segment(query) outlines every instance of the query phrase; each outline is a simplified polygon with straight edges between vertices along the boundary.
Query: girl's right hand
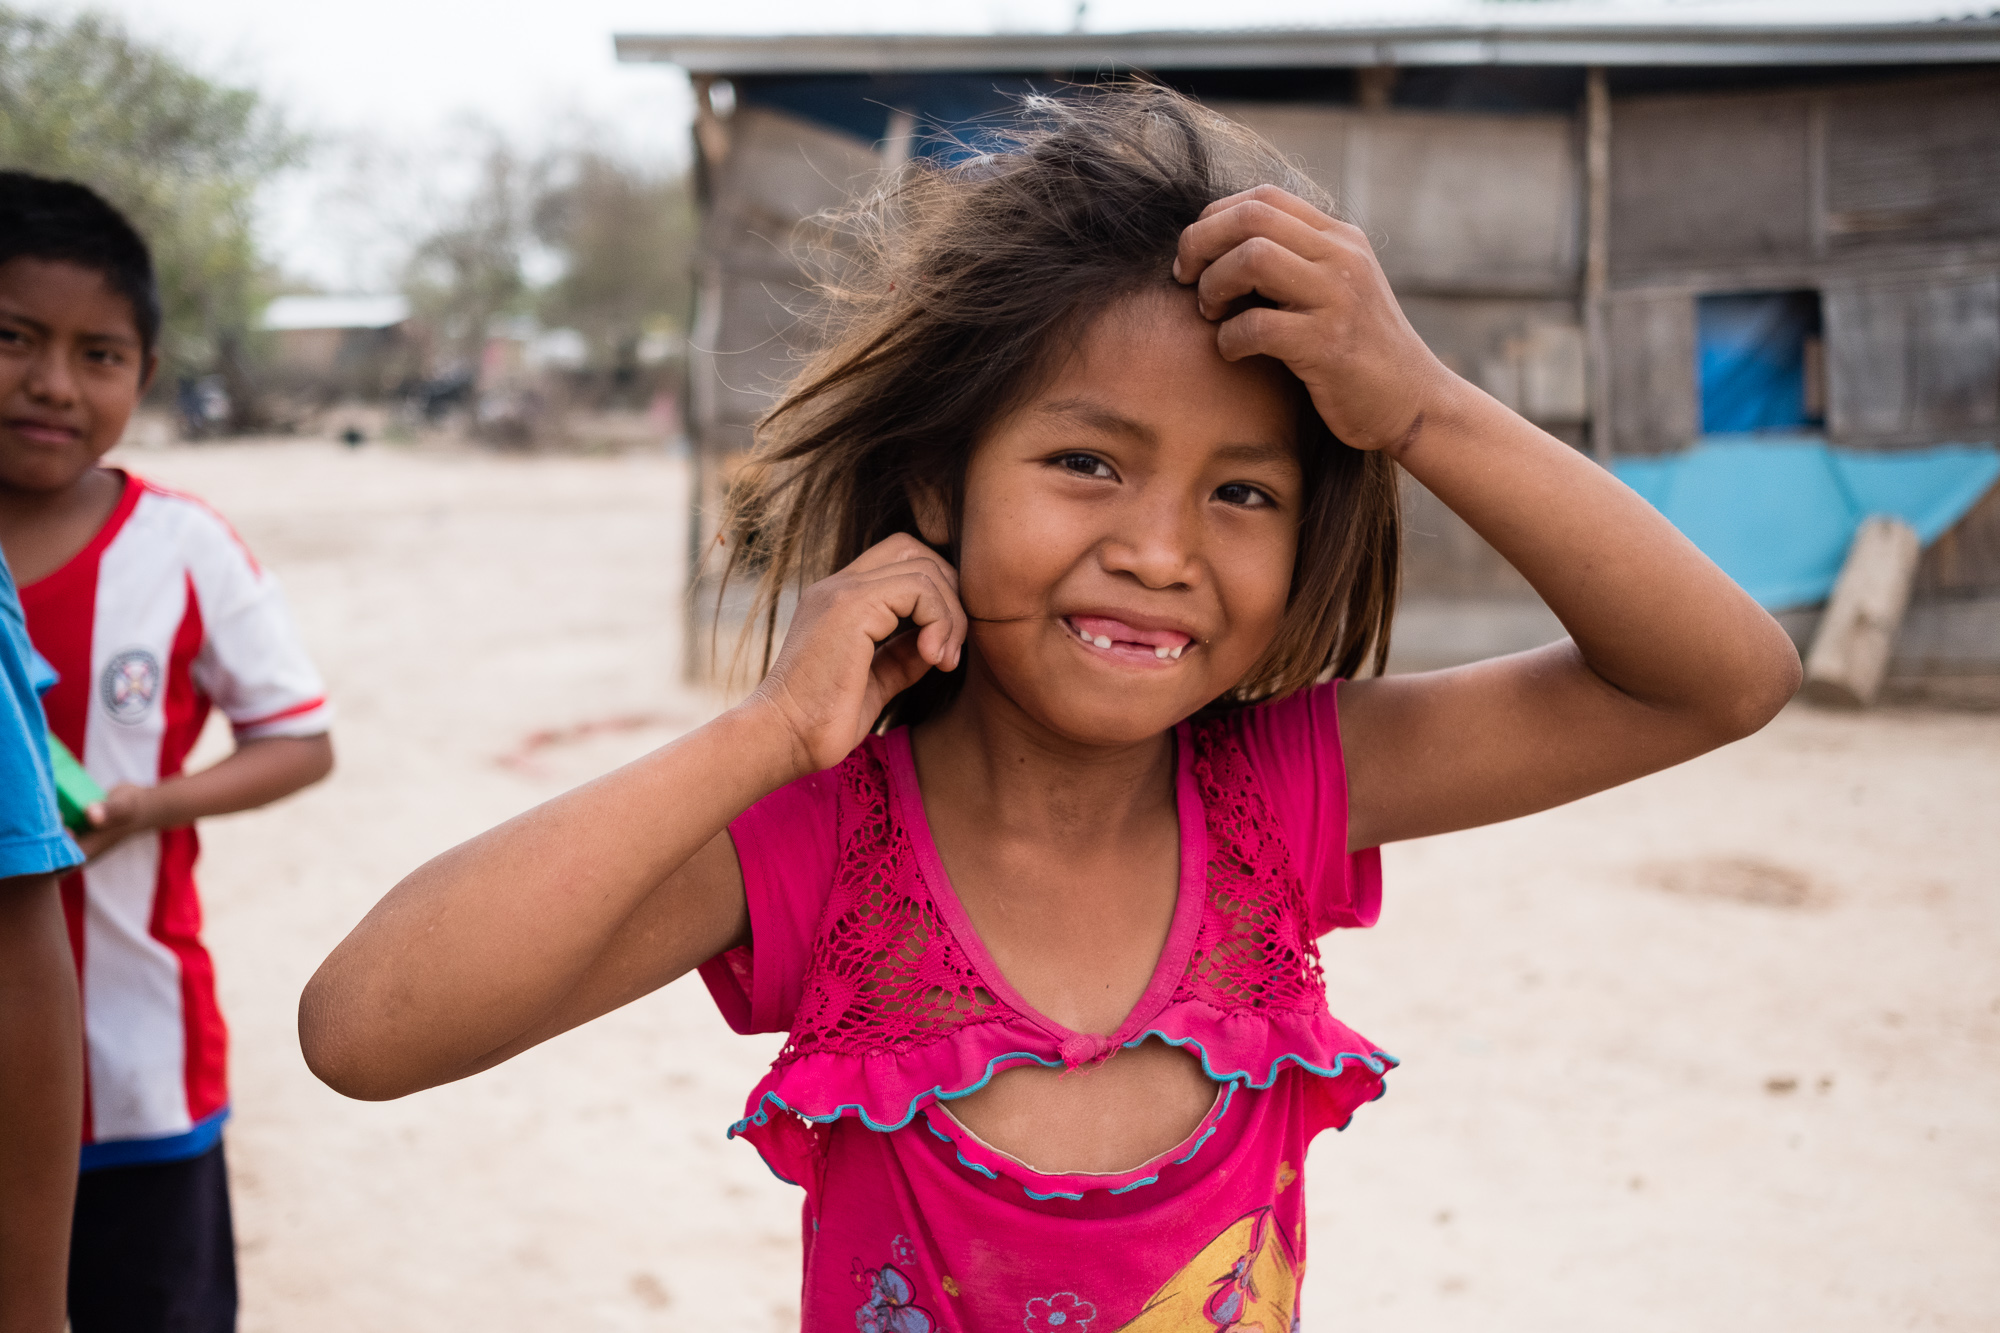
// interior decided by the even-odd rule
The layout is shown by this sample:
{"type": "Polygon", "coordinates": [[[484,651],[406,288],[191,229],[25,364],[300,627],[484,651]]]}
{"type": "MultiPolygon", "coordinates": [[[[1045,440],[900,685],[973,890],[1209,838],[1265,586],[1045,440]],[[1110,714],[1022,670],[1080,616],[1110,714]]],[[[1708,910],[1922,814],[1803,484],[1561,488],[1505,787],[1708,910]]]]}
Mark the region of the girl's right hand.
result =
{"type": "Polygon", "coordinates": [[[840,763],[868,734],[887,703],[933,668],[949,672],[959,666],[968,623],[958,597],[958,574],[952,565],[911,534],[896,534],[865,551],[847,567],[807,588],[800,598],[777,660],[752,697],[777,711],[791,733],[802,772],[820,771],[840,763]]]}

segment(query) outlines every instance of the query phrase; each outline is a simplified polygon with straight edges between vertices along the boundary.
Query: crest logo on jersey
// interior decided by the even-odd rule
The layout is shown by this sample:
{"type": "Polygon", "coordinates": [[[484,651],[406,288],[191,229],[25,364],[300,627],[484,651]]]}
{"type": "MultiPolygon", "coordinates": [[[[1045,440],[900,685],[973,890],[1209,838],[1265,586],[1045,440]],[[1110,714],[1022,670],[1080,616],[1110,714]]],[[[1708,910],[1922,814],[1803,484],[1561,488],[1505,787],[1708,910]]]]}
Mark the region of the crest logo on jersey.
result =
{"type": "Polygon", "coordinates": [[[99,680],[99,695],[102,706],[117,721],[133,725],[142,721],[151,710],[160,693],[163,675],[159,660],[145,648],[131,648],[118,653],[106,665],[99,680]]]}

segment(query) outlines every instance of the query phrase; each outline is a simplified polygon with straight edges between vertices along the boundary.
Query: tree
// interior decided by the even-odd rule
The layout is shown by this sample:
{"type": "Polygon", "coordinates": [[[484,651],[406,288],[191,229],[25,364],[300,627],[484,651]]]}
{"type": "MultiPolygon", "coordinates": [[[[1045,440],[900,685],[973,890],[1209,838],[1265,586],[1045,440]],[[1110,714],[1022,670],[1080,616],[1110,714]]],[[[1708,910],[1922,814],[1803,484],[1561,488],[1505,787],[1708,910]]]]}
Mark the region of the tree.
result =
{"type": "Polygon", "coordinates": [[[632,363],[639,340],[648,332],[684,328],[691,303],[690,266],[696,220],[684,173],[653,173],[591,148],[577,148],[552,154],[547,170],[550,179],[533,210],[536,236],[562,259],[562,273],[539,293],[539,315],[545,326],[575,328],[587,338],[593,365],[621,370],[632,363]]]}
{"type": "Polygon", "coordinates": [[[60,22],[0,8],[0,165],[87,183],[128,215],[153,248],[165,317],[162,351],[169,373],[198,372],[232,361],[260,306],[266,275],[251,231],[255,193],[274,174],[297,161],[305,145],[268,102],[252,90],[222,86],[185,67],[173,54],[133,39],[117,22],[91,14],[60,22]]]}
{"type": "Polygon", "coordinates": [[[539,166],[529,162],[494,130],[470,126],[485,142],[477,150],[477,172],[464,193],[443,210],[443,220],[414,244],[403,282],[414,311],[436,330],[442,343],[454,349],[466,369],[477,368],[483,345],[496,317],[525,312],[529,289],[523,269],[524,252],[532,240],[529,221],[538,191],[539,166]]]}

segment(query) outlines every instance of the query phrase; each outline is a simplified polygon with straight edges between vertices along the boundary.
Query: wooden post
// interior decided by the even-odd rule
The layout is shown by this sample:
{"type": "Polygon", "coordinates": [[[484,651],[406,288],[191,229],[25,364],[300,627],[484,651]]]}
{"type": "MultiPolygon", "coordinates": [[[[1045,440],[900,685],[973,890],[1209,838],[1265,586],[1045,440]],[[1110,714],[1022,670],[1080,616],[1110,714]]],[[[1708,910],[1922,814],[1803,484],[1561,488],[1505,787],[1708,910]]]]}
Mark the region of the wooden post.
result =
{"type": "Polygon", "coordinates": [[[1591,67],[1587,73],[1584,120],[1585,214],[1585,252],[1583,302],[1586,343],[1590,452],[1600,464],[1609,465],[1613,449],[1608,324],[1611,107],[1604,67],[1591,67]]]}
{"type": "Polygon", "coordinates": [[[1857,532],[1811,646],[1806,663],[1804,693],[1813,702],[1850,707],[1865,707],[1872,703],[1884,680],[1895,639],[1906,610],[1921,551],[1918,536],[1910,526],[1893,517],[1878,516],[1867,519],[1857,532]]]}

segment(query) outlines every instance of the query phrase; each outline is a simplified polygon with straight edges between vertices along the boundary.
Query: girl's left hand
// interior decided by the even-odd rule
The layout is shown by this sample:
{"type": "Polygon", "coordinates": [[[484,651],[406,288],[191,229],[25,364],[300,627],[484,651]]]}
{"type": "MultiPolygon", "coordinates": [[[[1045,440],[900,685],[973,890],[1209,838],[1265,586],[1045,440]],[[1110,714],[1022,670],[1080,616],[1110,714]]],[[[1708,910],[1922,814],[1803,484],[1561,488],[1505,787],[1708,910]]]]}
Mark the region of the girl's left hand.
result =
{"type": "Polygon", "coordinates": [[[1176,280],[1196,285],[1201,314],[1218,323],[1218,349],[1230,361],[1261,354],[1283,361],[1307,388],[1320,415],[1338,438],[1358,450],[1396,449],[1415,437],[1428,404],[1456,379],[1420,339],[1404,315],[1364,233],[1275,186],[1263,185],[1214,202],[1182,234],[1174,267],[1176,280]],[[1230,313],[1238,301],[1254,294],[1274,303],[1230,313]]]}

